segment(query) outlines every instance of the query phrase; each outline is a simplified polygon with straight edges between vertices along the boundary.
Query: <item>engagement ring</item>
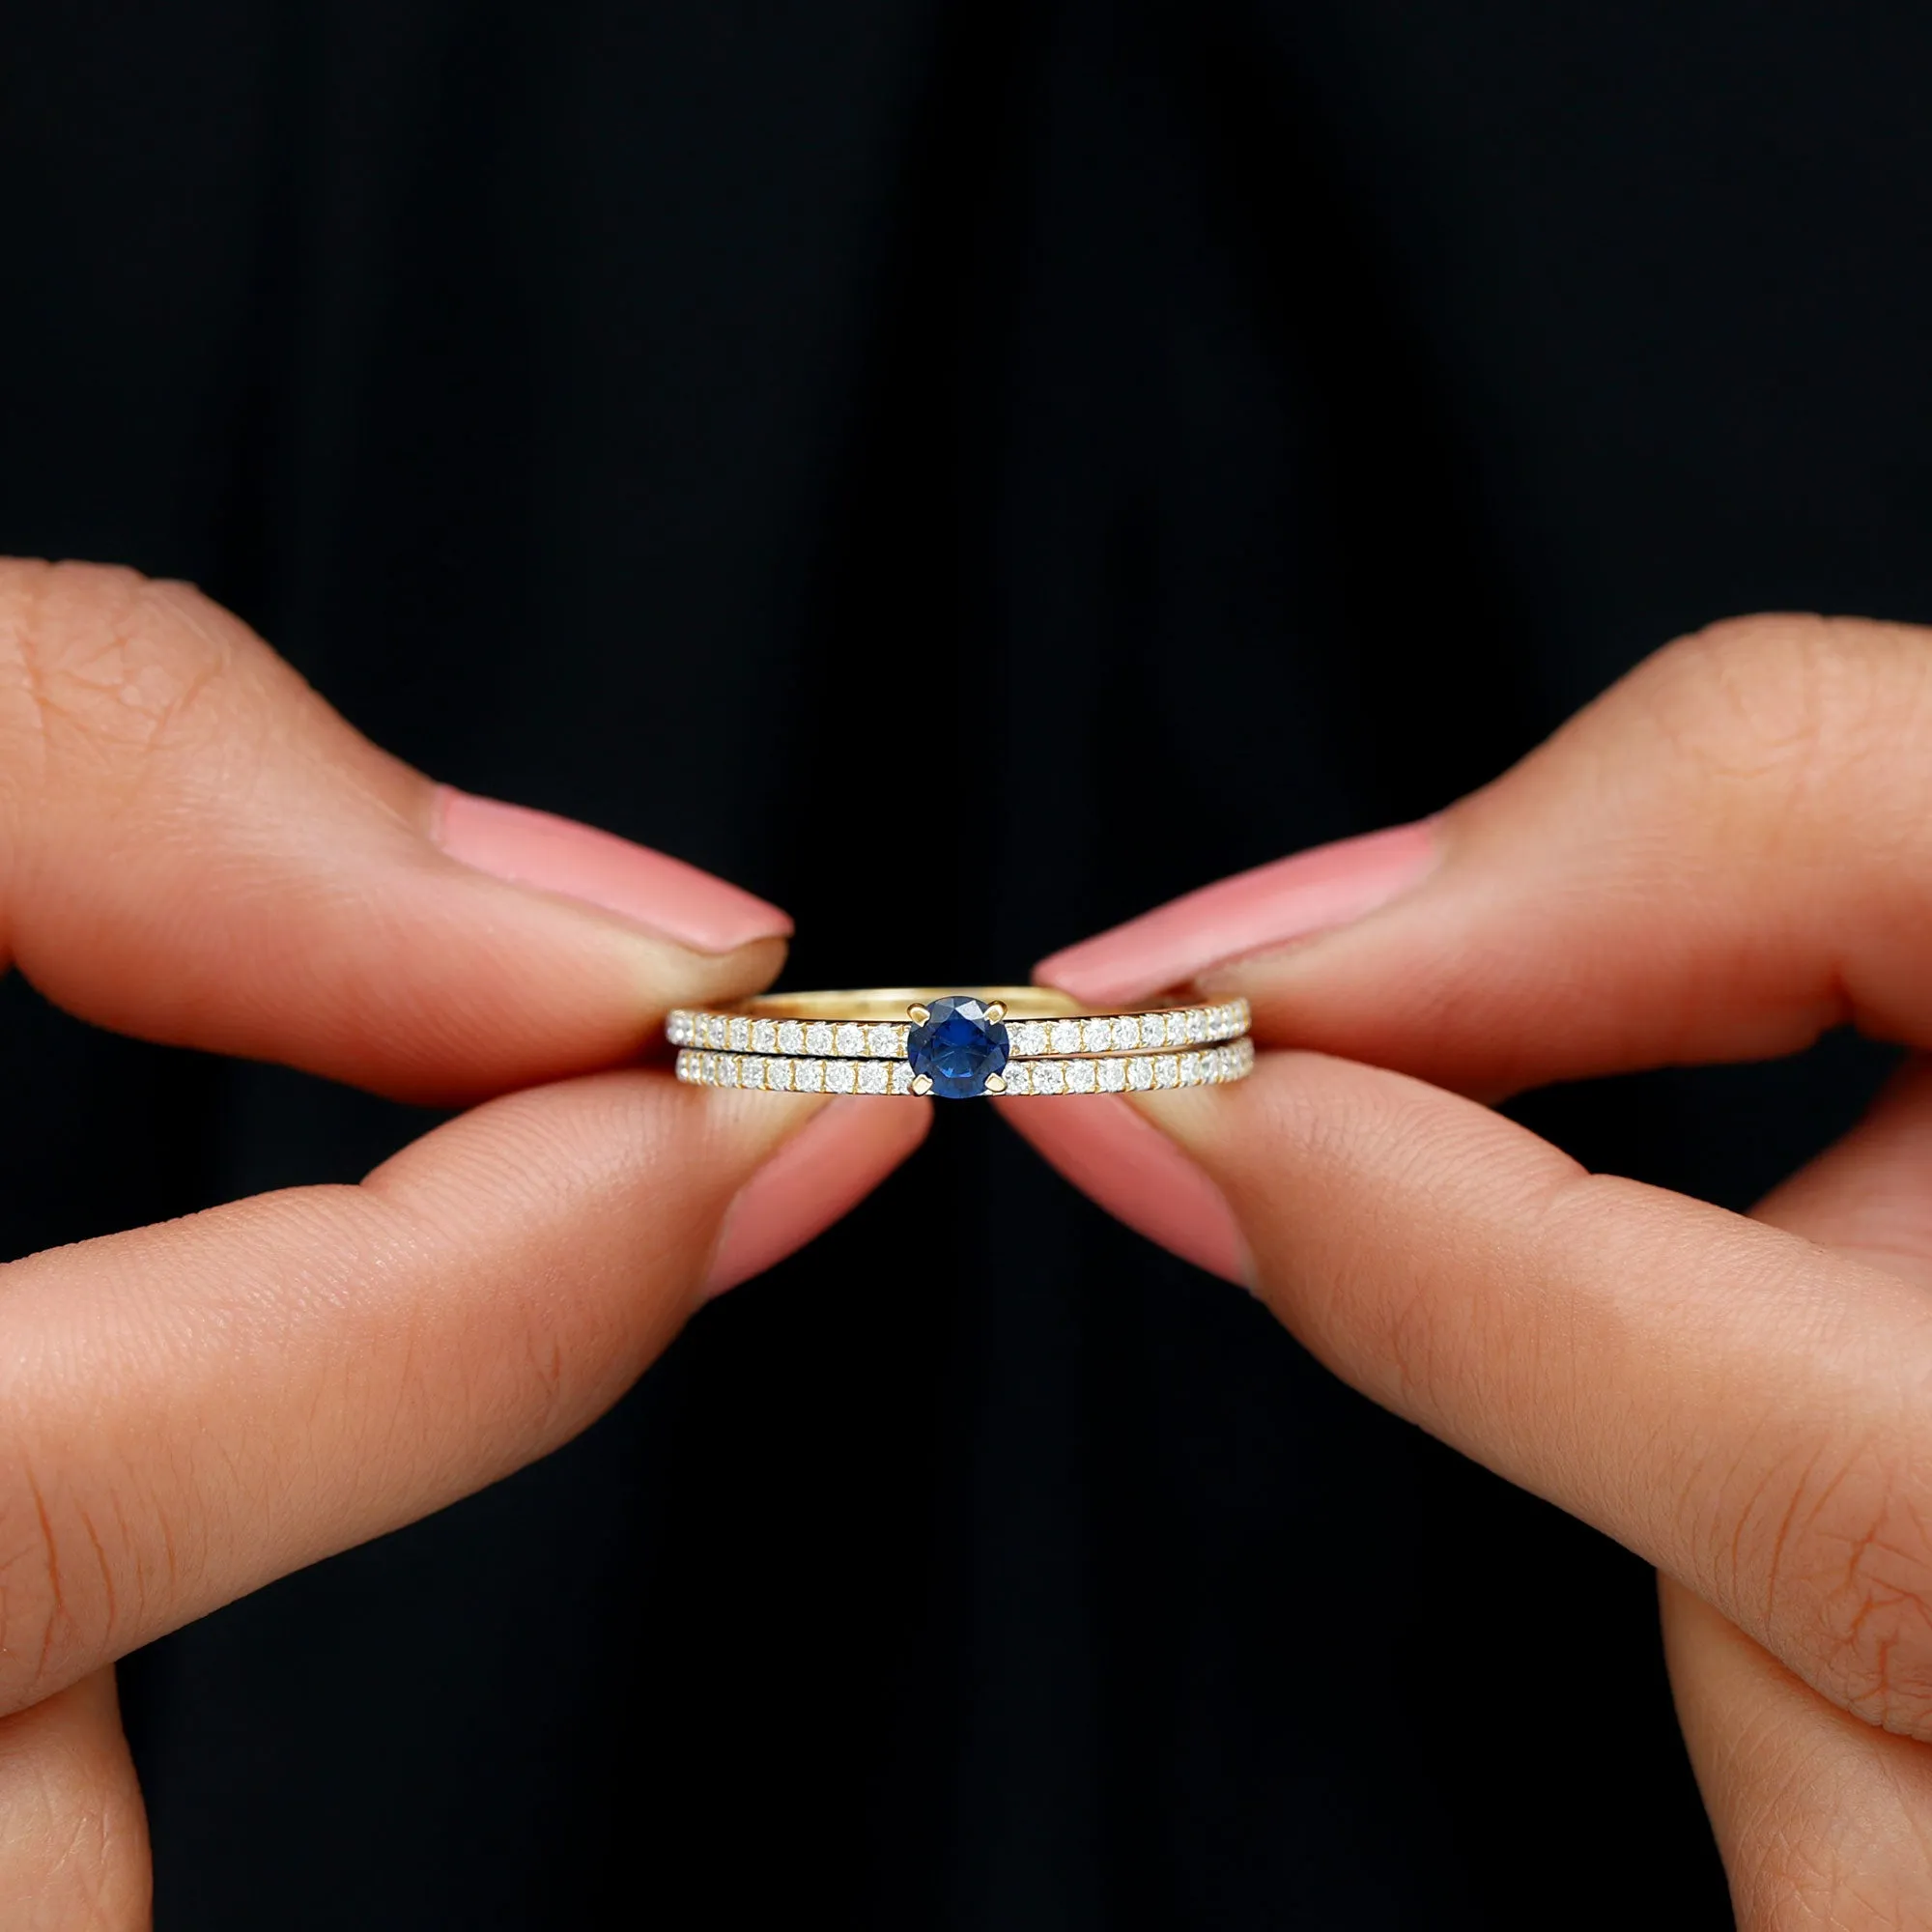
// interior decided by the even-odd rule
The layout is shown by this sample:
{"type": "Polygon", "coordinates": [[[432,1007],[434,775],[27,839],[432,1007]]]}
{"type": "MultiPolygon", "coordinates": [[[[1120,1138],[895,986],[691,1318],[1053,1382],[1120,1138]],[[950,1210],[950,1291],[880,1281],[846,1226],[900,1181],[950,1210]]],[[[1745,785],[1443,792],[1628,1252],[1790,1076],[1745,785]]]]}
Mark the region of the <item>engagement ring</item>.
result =
{"type": "Polygon", "coordinates": [[[1245,1077],[1254,1062],[1247,1001],[1153,1007],[1129,1012],[1090,1010],[1053,988],[1027,987],[897,988],[768,995],[717,1010],[673,1009],[667,1020],[666,1036],[678,1048],[677,1078],[696,1084],[767,1091],[945,1097],[1035,1096],[1145,1091],[1221,1083],[1245,1077]]]}

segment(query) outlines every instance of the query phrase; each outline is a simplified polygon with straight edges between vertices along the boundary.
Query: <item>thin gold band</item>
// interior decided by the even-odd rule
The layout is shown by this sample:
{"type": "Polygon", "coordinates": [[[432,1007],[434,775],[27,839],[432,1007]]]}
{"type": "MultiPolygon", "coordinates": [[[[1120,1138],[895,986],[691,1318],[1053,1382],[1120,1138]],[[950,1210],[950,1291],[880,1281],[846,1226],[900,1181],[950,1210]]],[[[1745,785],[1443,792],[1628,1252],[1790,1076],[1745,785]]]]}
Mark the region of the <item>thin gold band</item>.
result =
{"type": "Polygon", "coordinates": [[[928,985],[765,994],[721,1009],[728,1013],[778,1018],[898,1021],[904,1018],[909,1008],[949,996],[965,996],[1005,1007],[1008,1018],[1049,1018],[1079,1015],[1089,1011],[1061,989],[1032,985],[928,985]]]}

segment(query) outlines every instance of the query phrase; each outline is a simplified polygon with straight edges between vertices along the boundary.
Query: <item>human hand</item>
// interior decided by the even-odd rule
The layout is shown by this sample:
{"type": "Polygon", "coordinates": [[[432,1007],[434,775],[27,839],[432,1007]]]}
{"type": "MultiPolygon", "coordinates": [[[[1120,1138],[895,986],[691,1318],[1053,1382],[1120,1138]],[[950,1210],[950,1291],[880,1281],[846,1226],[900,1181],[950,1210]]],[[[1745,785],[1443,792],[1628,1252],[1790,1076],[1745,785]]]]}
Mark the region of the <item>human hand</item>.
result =
{"type": "Polygon", "coordinates": [[[1230,879],[1042,962],[1037,976],[1097,1005],[1129,1005],[1182,983],[1252,1000],[1261,1063],[1244,1085],[1070,1106],[1001,1101],[1011,1123],[1106,1208],[1178,1252],[1250,1286],[1337,1373],[1392,1409],[1617,1538],[1660,1567],[1667,1659],[1689,1745],[1746,1929],[1932,1925],[1932,1070],[1910,1065],[1863,1123],[1745,1218],[1633,1181],[1594,1175],[1472,1098],[1620,1069],[1783,1055],[1842,1021],[1923,1051],[1932,1038],[1932,635],[1904,627],[1771,616],[1723,626],[1661,652],[1499,781],[1435,819],[1230,879]]]}
{"type": "Polygon", "coordinates": [[[784,916],[719,880],[603,834],[441,789],[360,738],[238,621],[187,588],[103,569],[0,562],[0,948],[44,994],[79,1016],[143,1037],[285,1063],[412,1101],[483,1102],[388,1160],[359,1185],[297,1188],[35,1256],[0,1268],[0,1920],[8,1926],[128,1928],[147,1923],[149,1878],[141,1803],[116,1713],[111,1660],[273,1577],[433,1511],[557,1446],[615,1401],[701,1300],[777,1260],[848,1208],[921,1139],[928,1109],[681,1088],[664,1070],[624,1069],[674,1003],[729,1000],[767,983],[783,956],[784,916]]]}

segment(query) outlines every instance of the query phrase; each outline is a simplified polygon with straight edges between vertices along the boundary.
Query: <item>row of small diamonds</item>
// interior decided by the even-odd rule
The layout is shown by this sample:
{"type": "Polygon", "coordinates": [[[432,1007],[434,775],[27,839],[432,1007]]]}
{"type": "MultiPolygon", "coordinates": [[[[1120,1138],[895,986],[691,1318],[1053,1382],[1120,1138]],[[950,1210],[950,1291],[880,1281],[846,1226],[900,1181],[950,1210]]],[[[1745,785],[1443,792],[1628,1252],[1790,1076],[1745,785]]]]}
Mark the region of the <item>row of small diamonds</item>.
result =
{"type": "Polygon", "coordinates": [[[688,1047],[678,1052],[676,1077],[686,1083],[784,1092],[910,1095],[913,1073],[909,1062],[864,1061],[724,1053],[688,1047]]]}
{"type": "Polygon", "coordinates": [[[721,1048],[735,1052],[853,1058],[905,1059],[909,1024],[751,1019],[739,1015],[679,1010],[669,1013],[665,1032],[671,1044],[721,1048]]]}
{"type": "Polygon", "coordinates": [[[1045,1055],[1134,1053],[1137,1049],[1197,1045],[1232,1038],[1247,1033],[1250,1017],[1246,1000],[1214,1006],[1135,1015],[1108,1015],[1042,1021],[1009,1021],[1008,1028],[1011,1057],[1030,1060],[1045,1055]]]}
{"type": "MultiPolygon", "coordinates": [[[[1249,1009],[1245,999],[1226,1004],[1156,1013],[1007,1022],[1011,1057],[1134,1052],[1144,1048],[1198,1045],[1235,1037],[1248,1031],[1249,1009]]],[[[907,1051],[907,1023],[778,1020],[678,1009],[668,1015],[666,1034],[672,1045],[794,1056],[903,1059],[907,1051]]]]}
{"type": "MultiPolygon", "coordinates": [[[[1021,1065],[1009,1062],[1006,1094],[1034,1096],[1168,1089],[1238,1080],[1253,1069],[1253,1043],[1245,1037],[1227,1045],[1199,1052],[1094,1059],[1042,1060],[1021,1065]]],[[[908,1095],[913,1091],[910,1064],[723,1053],[689,1047],[679,1052],[676,1065],[677,1079],[693,1084],[786,1092],[908,1095]]]]}
{"type": "Polygon", "coordinates": [[[1255,1065],[1252,1039],[1243,1037],[1229,1044],[1205,1051],[1145,1056],[1037,1061],[1022,1065],[1009,1061],[1006,1075],[1008,1095],[1039,1096],[1152,1090],[1221,1083],[1244,1078],[1255,1065]]]}

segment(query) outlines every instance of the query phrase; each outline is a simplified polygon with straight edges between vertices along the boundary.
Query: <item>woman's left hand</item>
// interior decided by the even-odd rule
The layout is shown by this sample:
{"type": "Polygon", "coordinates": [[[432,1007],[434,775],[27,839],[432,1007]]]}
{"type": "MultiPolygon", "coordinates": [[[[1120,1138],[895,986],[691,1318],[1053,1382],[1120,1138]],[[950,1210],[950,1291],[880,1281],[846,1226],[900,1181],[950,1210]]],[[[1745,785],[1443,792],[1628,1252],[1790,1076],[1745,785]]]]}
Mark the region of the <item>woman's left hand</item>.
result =
{"type": "Polygon", "coordinates": [[[1661,652],[1500,781],[1434,820],[1230,879],[1042,963],[1037,975],[1097,1004],[1134,1004],[1181,983],[1253,1000],[1261,1064],[1246,1084],[1075,1106],[1001,1102],[1013,1124],[1107,1208],[1176,1250],[1252,1287],[1321,1359],[1375,1399],[1640,1551],[1662,1571],[1666,1650],[1687,1737],[1746,1929],[1932,1925],[1932,1070],[1910,1065],[1864,1122],[1746,1218],[1633,1181],[1595,1175],[1473,1098],[1627,1068],[1783,1055],[1843,1021],[1922,1051],[1932,1047],[1932,633],[1872,624],[1766,617],[1724,626],[1661,652]]]}
{"type": "MultiPolygon", "coordinates": [[[[450,1504],[556,1447],[613,1404],[701,1303],[810,1239],[914,1149],[928,1109],[823,1096],[718,1094],[636,1063],[674,1004],[733,1000],[767,982],[782,960],[785,916],[724,882],[599,832],[440,787],[355,731],[242,623],[190,589],[95,567],[0,560],[0,957],[76,1016],[149,1039],[281,1063],[403,1099],[469,1106],[352,1184],[286,1188],[0,1265],[0,1929],[146,1926],[150,1882],[141,1804],[115,1705],[114,1660],[264,1583],[450,1504]]],[[[22,1143],[47,1130],[28,1094],[0,1093],[22,1143]]]]}

